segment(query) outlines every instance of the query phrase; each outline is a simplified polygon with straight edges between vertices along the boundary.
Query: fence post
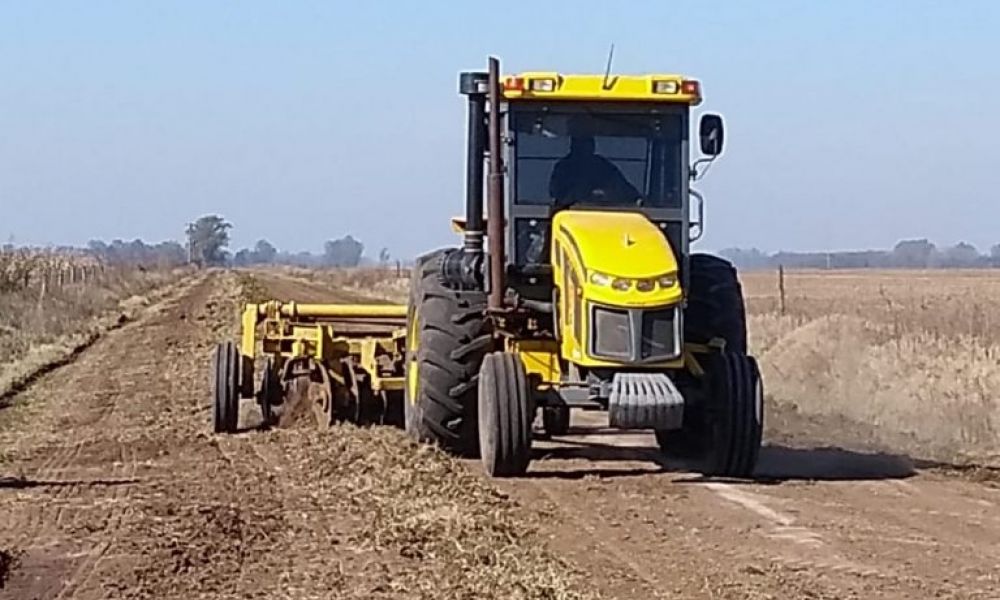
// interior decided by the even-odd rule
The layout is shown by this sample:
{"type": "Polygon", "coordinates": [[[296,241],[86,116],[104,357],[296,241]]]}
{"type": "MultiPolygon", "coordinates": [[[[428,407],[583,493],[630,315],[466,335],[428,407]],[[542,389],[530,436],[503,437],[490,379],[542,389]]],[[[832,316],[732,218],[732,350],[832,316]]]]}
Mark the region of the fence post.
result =
{"type": "Polygon", "coordinates": [[[785,275],[783,265],[779,264],[778,273],[779,303],[780,315],[786,315],[786,302],[785,279],[785,275]]]}

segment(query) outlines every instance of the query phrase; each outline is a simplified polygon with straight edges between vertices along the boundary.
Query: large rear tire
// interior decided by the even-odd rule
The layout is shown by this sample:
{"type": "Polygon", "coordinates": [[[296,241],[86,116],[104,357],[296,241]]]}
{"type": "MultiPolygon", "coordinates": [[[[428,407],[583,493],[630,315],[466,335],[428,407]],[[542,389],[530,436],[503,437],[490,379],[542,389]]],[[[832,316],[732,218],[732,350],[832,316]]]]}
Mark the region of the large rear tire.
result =
{"type": "Polygon", "coordinates": [[[441,265],[447,250],[440,250],[419,258],[412,274],[408,315],[405,400],[405,427],[410,436],[420,441],[436,443],[447,451],[464,455],[475,455],[478,450],[477,421],[477,384],[481,362],[493,343],[485,321],[486,296],[483,292],[454,290],[445,286],[441,276],[441,265]]]}
{"type": "Polygon", "coordinates": [[[745,304],[736,270],[730,262],[712,255],[694,254],[690,259],[687,307],[684,318],[685,341],[706,344],[721,339],[725,344],[724,349],[703,359],[704,378],[700,396],[704,401],[686,406],[683,427],[678,431],[656,431],[656,439],[665,456],[695,461],[696,468],[705,474],[739,477],[751,476],[759,453],[763,420],[762,385],[756,361],[747,355],[747,333],[745,304]]]}
{"type": "Polygon", "coordinates": [[[235,433],[238,427],[240,388],[241,384],[239,367],[242,359],[238,352],[234,343],[226,342],[217,345],[213,358],[212,365],[214,394],[213,399],[213,428],[216,433],[235,433]]]}
{"type": "MultiPolygon", "coordinates": [[[[724,340],[726,352],[746,355],[747,351],[747,335],[745,305],[739,280],[734,266],[726,260],[716,256],[705,254],[694,254],[690,256],[687,304],[684,317],[684,339],[688,342],[707,344],[715,340],[724,340]]],[[[665,455],[672,458],[698,459],[710,451],[710,433],[704,406],[688,406],[685,410],[684,424],[681,430],[656,431],[657,442],[665,455]]]]}
{"type": "Polygon", "coordinates": [[[725,340],[727,351],[747,354],[747,335],[745,305],[740,284],[735,267],[724,259],[708,254],[694,254],[690,256],[687,306],[684,316],[684,339],[689,342],[705,344],[717,338],[725,340]]]}
{"type": "Polygon", "coordinates": [[[530,461],[531,443],[531,429],[534,413],[530,387],[523,363],[517,354],[496,352],[487,355],[483,361],[479,376],[478,387],[479,397],[478,432],[482,463],[488,475],[495,477],[510,477],[525,474],[530,461]]]}

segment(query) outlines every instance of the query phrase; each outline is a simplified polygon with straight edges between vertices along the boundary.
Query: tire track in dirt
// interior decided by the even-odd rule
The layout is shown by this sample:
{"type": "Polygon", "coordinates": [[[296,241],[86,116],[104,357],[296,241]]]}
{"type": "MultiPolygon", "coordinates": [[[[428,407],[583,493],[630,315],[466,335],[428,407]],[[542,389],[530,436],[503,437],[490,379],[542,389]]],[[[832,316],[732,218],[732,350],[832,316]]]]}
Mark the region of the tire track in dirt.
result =
{"type": "MultiPolygon", "coordinates": [[[[104,529],[110,532],[110,538],[97,544],[84,559],[69,581],[56,597],[60,598],[72,598],[78,589],[84,589],[91,584],[94,576],[108,552],[116,543],[119,529],[128,510],[127,502],[130,495],[128,486],[116,486],[109,501],[112,508],[106,516],[104,529]]],[[[119,461],[115,463],[113,472],[119,480],[134,480],[137,472],[137,464],[134,451],[127,445],[117,443],[119,455],[119,461]]]]}
{"type": "Polygon", "coordinates": [[[125,427],[125,417],[119,409],[130,400],[129,386],[141,385],[143,375],[156,368],[154,353],[135,352],[133,345],[144,343],[136,333],[150,321],[185,297],[196,296],[209,285],[205,277],[177,285],[167,296],[144,311],[139,320],[110,331],[69,362],[37,379],[23,391],[25,417],[14,430],[3,431],[2,439],[24,457],[19,469],[25,476],[14,499],[0,494],[0,501],[7,509],[10,526],[0,538],[0,543],[23,551],[21,569],[14,574],[1,596],[41,598],[78,597],[92,582],[113,544],[127,511],[137,474],[136,450],[117,436],[125,427]],[[136,370],[113,371],[117,366],[142,358],[136,370]]]}

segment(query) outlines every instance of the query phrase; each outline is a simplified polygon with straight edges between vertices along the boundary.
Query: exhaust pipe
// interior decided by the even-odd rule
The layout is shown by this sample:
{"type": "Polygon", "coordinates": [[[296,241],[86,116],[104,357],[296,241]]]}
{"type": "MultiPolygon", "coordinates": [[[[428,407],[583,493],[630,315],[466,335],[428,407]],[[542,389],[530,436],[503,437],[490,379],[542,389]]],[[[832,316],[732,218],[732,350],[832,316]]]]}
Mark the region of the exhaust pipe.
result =
{"type": "Polygon", "coordinates": [[[488,139],[489,172],[488,179],[487,232],[489,261],[490,289],[488,299],[488,308],[496,310],[502,308],[504,297],[504,268],[505,264],[504,231],[505,222],[504,207],[504,191],[500,115],[500,102],[499,59],[490,56],[488,68],[488,91],[489,113],[488,139]]]}

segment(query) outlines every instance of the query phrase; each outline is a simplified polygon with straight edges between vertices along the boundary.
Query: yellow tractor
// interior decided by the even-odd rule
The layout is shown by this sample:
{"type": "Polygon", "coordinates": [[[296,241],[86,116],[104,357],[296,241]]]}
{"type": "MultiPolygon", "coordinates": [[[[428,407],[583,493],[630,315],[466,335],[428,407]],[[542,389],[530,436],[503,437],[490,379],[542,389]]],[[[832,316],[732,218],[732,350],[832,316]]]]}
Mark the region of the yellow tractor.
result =
{"type": "Polygon", "coordinates": [[[501,77],[498,60],[491,58],[486,72],[462,72],[458,86],[469,104],[465,216],[451,221],[464,243],[421,256],[415,263],[407,306],[292,306],[275,303],[246,307],[242,348],[219,347],[216,364],[216,414],[225,413],[237,389],[261,402],[266,415],[292,391],[320,387],[311,397],[322,422],[372,415],[368,421],[402,422],[410,435],[461,455],[479,455],[490,476],[518,476],[529,467],[535,418],[549,436],[568,433],[571,409],[606,411],[611,428],[652,430],[664,454],[683,458],[706,475],[751,476],[761,446],[763,391],[757,363],[748,355],[744,303],[735,268],[720,258],[689,251],[703,229],[703,197],[690,187],[699,169],[720,155],[725,137],[720,116],[702,114],[696,135],[703,158],[690,163],[691,109],[702,100],[700,82],[678,75],[575,75],[539,71],[501,77]],[[254,389],[252,365],[260,327],[267,361],[258,391],[254,389]],[[388,330],[357,335],[339,325],[346,317],[382,323],[388,330]]]}

